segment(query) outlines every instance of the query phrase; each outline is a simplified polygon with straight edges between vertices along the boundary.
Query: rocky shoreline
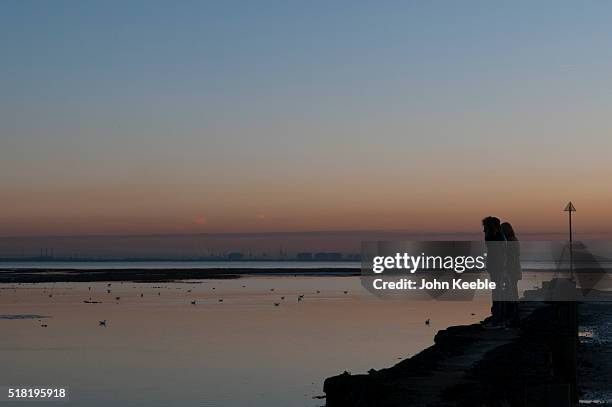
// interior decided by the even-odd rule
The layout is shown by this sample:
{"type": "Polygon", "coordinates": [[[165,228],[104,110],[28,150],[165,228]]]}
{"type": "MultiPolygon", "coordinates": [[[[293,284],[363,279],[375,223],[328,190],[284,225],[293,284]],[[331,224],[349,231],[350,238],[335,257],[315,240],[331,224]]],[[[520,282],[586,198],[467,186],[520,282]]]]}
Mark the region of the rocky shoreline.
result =
{"type": "Polygon", "coordinates": [[[577,326],[576,303],[555,303],[528,302],[521,304],[521,328],[496,329],[488,328],[481,324],[451,327],[437,333],[433,345],[416,355],[389,368],[360,375],[343,374],[326,379],[324,385],[327,407],[354,407],[379,406],[383,407],[412,406],[470,407],[479,406],[545,406],[563,407],[576,404],[578,400],[576,373],[577,326]]]}

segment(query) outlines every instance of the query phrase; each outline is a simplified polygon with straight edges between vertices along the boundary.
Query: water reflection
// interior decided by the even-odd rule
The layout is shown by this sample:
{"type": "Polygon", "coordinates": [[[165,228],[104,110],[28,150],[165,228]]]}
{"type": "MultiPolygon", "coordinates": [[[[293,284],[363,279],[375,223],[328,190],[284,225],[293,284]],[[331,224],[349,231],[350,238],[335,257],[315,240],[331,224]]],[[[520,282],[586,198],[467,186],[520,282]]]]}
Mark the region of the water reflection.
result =
{"type": "Polygon", "coordinates": [[[435,333],[446,326],[482,320],[488,313],[490,304],[483,302],[415,302],[377,299],[363,290],[358,277],[254,277],[232,280],[208,280],[174,283],[137,284],[131,283],[73,283],[0,285],[0,305],[2,315],[45,315],[44,329],[38,319],[0,319],[0,358],[8,368],[0,370],[0,384],[21,385],[60,385],[69,387],[71,402],[91,406],[123,405],[140,406],[180,405],[185,406],[317,406],[325,403],[312,397],[321,394],[323,378],[345,371],[360,372],[389,366],[431,344],[435,333]],[[98,323],[107,320],[106,327],[98,323]]]}

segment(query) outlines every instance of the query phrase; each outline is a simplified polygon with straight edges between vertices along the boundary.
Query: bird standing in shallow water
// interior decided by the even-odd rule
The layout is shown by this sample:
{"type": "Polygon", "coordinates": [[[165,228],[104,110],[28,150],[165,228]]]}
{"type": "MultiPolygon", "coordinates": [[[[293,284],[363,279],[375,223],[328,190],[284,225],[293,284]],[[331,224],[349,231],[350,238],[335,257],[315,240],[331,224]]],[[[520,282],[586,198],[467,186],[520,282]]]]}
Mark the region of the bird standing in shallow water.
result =
{"type": "Polygon", "coordinates": [[[106,327],[107,322],[106,318],[105,320],[100,320],[99,322],[99,326],[104,326],[106,327]]]}
{"type": "Polygon", "coordinates": [[[430,319],[428,318],[425,322],[426,325],[430,325],[430,319]]]}

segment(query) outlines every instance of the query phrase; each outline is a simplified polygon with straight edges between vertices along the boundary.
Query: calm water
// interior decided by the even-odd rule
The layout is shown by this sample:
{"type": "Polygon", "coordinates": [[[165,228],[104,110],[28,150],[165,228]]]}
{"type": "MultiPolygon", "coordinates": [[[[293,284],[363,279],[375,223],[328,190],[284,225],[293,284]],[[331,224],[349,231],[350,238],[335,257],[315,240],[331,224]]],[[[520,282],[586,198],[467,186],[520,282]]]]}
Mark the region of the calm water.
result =
{"type": "MultiPolygon", "coordinates": [[[[361,269],[361,262],[341,261],[164,261],[153,260],[149,261],[0,261],[0,271],[8,269],[74,269],[85,270],[108,269],[211,269],[219,268],[238,269],[250,268],[255,269],[269,269],[273,268],[305,270],[312,269],[321,269],[348,268],[361,269]]],[[[553,261],[538,261],[522,260],[522,266],[524,270],[552,271],[559,270],[568,270],[567,262],[559,264],[553,261]]],[[[607,270],[612,270],[612,261],[598,261],[597,266],[607,270]]],[[[586,266],[593,266],[591,262],[586,266]]],[[[581,267],[579,262],[576,267],[581,267]]]]}
{"type": "MultiPolygon", "coordinates": [[[[70,387],[71,405],[96,406],[321,406],[325,401],[312,398],[322,394],[323,379],[347,370],[355,373],[389,366],[430,345],[436,332],[450,325],[480,321],[488,314],[489,304],[485,302],[420,302],[376,299],[361,288],[359,277],[251,277],[233,280],[201,281],[168,284],[100,283],[73,283],[0,285],[0,385],[60,385],[70,387]],[[42,319],[15,319],[15,315],[42,315],[42,319]],[[90,297],[101,304],[82,303],[90,297]],[[106,327],[99,326],[98,320],[108,320],[106,327]],[[426,318],[431,318],[431,326],[423,324],[426,318]]],[[[6,406],[27,404],[6,402],[6,406]]]]}

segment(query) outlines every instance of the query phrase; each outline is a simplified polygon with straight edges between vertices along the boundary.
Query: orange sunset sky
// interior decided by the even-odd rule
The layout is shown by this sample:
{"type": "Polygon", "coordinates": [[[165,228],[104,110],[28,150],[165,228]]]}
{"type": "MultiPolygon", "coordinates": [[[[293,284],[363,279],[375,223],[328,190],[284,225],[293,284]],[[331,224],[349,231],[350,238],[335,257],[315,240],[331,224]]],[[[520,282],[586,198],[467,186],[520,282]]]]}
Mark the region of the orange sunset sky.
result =
{"type": "Polygon", "coordinates": [[[21,236],[351,230],[405,230],[413,232],[480,232],[480,218],[492,214],[511,221],[519,233],[565,232],[567,219],[562,207],[571,199],[577,207],[575,226],[577,233],[606,235],[612,232],[612,167],[609,162],[612,151],[612,49],[609,45],[612,28],[605,16],[612,8],[611,3],[546,3],[479,4],[476,14],[458,3],[350,4],[304,3],[261,8],[253,4],[238,8],[213,3],[149,4],[146,12],[135,7],[117,8],[100,2],[72,8],[15,2],[0,16],[0,40],[3,56],[0,103],[0,237],[21,236]]]}

